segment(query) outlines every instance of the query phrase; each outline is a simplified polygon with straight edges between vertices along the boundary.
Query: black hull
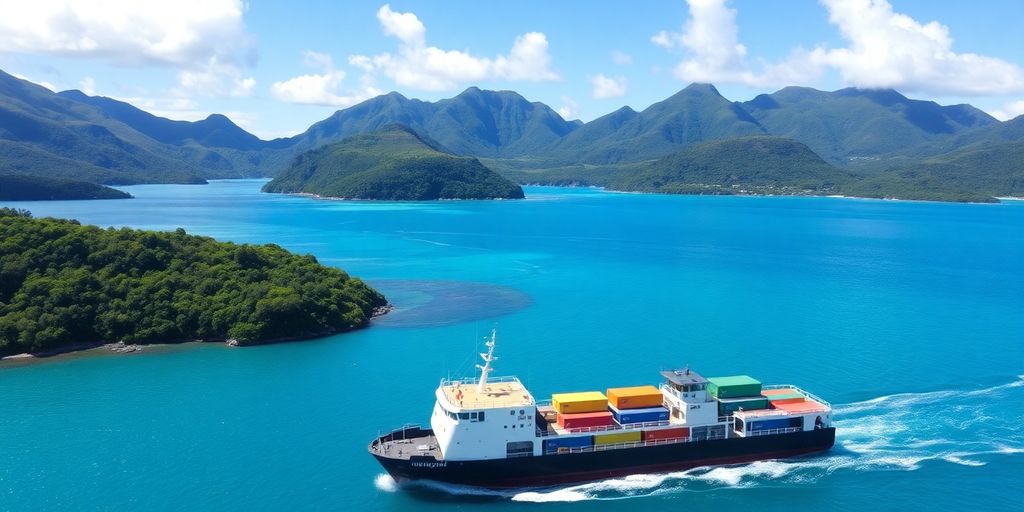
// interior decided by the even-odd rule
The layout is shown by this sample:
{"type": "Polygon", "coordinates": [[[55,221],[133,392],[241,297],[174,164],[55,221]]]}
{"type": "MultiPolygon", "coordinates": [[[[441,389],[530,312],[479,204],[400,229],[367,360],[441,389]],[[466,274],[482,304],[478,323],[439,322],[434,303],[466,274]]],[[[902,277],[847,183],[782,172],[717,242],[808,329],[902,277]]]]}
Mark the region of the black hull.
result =
{"type": "Polygon", "coordinates": [[[413,457],[409,459],[396,459],[373,454],[395,481],[426,480],[490,488],[540,487],[596,480],[633,474],[677,471],[703,466],[734,464],[770,459],[777,459],[827,451],[834,445],[835,428],[827,428],[810,431],[753,437],[680,443],[593,452],[474,461],[438,461],[432,457],[413,457]]]}

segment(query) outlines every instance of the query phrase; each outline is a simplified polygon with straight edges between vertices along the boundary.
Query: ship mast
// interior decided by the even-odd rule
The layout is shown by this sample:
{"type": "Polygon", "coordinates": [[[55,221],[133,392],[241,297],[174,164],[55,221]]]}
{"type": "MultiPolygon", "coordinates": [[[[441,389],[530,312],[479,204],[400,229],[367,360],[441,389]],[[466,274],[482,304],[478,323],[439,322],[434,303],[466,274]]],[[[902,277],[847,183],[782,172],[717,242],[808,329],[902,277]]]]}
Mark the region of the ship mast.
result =
{"type": "Polygon", "coordinates": [[[489,374],[492,369],[491,364],[496,358],[493,354],[495,346],[496,334],[496,329],[492,329],[489,339],[485,344],[488,349],[487,353],[481,353],[480,355],[485,364],[475,366],[481,370],[481,377],[480,377],[477,389],[478,393],[483,393],[488,379],[489,374]]]}

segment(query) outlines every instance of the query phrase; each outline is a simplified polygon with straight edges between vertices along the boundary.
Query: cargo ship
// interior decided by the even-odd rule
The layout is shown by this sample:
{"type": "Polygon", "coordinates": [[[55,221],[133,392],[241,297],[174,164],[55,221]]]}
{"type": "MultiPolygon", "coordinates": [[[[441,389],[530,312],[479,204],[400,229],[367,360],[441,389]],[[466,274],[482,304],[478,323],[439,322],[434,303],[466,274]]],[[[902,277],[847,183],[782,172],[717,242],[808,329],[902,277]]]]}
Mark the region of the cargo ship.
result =
{"type": "Polygon", "coordinates": [[[704,377],[688,367],[661,372],[661,385],[624,386],[604,390],[552,394],[550,401],[537,401],[517,377],[491,377],[496,338],[493,331],[485,344],[479,378],[440,381],[429,428],[411,424],[380,436],[369,443],[369,451],[398,483],[423,480],[490,488],[544,487],[634,474],[669,472],[704,466],[737,464],[805,455],[829,450],[836,440],[830,403],[793,385],[764,385],[749,376],[704,377]]]}

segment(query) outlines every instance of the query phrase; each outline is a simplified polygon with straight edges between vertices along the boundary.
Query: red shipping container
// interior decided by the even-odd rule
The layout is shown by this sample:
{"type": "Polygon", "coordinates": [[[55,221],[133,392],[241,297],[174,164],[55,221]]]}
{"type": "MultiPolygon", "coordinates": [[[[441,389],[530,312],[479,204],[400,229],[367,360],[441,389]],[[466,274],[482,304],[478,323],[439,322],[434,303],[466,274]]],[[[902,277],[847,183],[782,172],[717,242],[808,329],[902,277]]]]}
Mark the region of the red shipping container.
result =
{"type": "Polygon", "coordinates": [[[806,400],[798,403],[779,403],[773,402],[772,405],[777,409],[785,411],[791,414],[801,414],[810,413],[825,412],[826,408],[822,405],[816,402],[806,400]]]}
{"type": "Polygon", "coordinates": [[[589,427],[596,427],[609,426],[614,423],[612,412],[606,411],[604,412],[566,414],[558,414],[558,424],[561,428],[570,429],[575,429],[589,427]]]}
{"type": "Polygon", "coordinates": [[[643,441],[649,441],[689,438],[689,427],[681,427],[679,428],[664,429],[645,431],[643,433],[643,441]]]}
{"type": "MultiPolygon", "coordinates": [[[[803,397],[793,397],[791,398],[782,398],[769,401],[774,406],[780,404],[791,404],[804,402],[807,400],[803,397]]],[[[769,399],[771,398],[769,395],[769,399]]]]}

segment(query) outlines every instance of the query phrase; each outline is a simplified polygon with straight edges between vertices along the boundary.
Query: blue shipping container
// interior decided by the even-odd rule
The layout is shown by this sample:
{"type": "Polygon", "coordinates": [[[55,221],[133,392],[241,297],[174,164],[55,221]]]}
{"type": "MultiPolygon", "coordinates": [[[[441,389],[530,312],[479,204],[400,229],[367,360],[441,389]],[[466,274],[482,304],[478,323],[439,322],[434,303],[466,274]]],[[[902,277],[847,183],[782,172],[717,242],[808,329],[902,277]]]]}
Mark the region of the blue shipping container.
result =
{"type": "Polygon", "coordinates": [[[543,448],[545,452],[549,452],[556,451],[560,448],[571,448],[588,447],[593,444],[593,436],[578,436],[574,437],[554,437],[543,441],[543,448]]]}
{"type": "Polygon", "coordinates": [[[662,407],[641,409],[625,410],[619,410],[613,407],[609,407],[615,421],[621,424],[667,421],[669,417],[669,413],[667,409],[662,407]]]}
{"type": "Polygon", "coordinates": [[[767,420],[751,422],[751,430],[754,431],[774,429],[784,429],[790,427],[790,419],[785,418],[783,419],[767,420]]]}

